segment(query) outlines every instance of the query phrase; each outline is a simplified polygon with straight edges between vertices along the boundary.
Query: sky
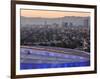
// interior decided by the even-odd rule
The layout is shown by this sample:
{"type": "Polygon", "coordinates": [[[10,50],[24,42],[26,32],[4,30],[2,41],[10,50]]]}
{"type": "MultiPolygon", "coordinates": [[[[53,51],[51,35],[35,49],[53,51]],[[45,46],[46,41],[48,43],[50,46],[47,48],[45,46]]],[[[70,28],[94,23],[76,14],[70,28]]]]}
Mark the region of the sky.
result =
{"type": "Polygon", "coordinates": [[[67,16],[76,16],[85,17],[90,16],[90,13],[82,12],[75,12],[61,11],[57,11],[43,10],[33,10],[29,9],[31,10],[27,9],[21,9],[20,13],[21,11],[21,16],[28,17],[35,17],[48,18],[55,18],[67,16]]]}

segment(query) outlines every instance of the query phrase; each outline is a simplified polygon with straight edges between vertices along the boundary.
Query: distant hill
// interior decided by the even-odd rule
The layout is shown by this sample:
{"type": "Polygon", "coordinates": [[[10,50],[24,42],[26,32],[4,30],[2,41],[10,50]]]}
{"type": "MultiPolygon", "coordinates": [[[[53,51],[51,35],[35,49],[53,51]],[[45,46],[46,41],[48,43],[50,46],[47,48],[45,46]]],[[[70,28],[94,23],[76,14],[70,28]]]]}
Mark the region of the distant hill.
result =
{"type": "Polygon", "coordinates": [[[60,26],[62,26],[63,23],[67,23],[68,25],[71,24],[74,26],[88,26],[89,28],[90,24],[90,17],[79,17],[71,16],[67,16],[59,18],[48,18],[34,17],[36,18],[30,17],[25,17],[21,16],[21,26],[32,25],[44,25],[48,24],[49,25],[56,24],[60,26]]]}

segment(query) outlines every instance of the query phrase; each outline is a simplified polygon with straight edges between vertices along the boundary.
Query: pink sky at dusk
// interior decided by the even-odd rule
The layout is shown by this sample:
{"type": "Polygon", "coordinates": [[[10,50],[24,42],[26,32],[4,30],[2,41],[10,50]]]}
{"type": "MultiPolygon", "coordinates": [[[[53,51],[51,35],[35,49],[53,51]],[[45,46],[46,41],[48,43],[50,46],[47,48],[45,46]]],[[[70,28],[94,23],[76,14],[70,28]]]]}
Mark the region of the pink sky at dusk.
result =
{"type": "Polygon", "coordinates": [[[38,17],[51,18],[55,18],[67,16],[76,16],[85,17],[90,16],[90,15],[89,11],[88,13],[84,12],[75,12],[61,11],[56,11],[42,10],[30,10],[25,9],[21,10],[21,16],[30,17],[38,17]]]}

